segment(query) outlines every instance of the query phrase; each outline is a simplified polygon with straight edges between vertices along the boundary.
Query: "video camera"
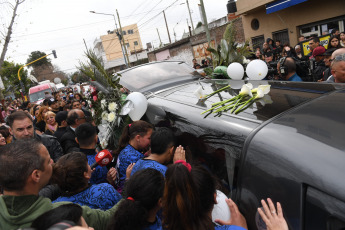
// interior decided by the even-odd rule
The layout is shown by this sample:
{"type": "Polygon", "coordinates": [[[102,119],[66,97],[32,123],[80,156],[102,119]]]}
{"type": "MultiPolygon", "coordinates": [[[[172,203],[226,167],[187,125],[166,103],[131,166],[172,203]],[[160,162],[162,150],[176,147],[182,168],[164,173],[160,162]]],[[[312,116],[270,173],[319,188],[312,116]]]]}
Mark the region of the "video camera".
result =
{"type": "MultiPolygon", "coordinates": [[[[301,77],[303,81],[313,82],[314,81],[313,76],[313,71],[316,67],[316,62],[314,58],[308,60],[302,61],[298,59],[291,57],[295,60],[296,66],[296,71],[297,75],[301,77]]],[[[277,65],[279,62],[280,61],[276,61],[274,62],[270,62],[268,65],[268,71],[267,76],[278,76],[279,79],[283,80],[279,74],[277,69],[277,65]]]]}

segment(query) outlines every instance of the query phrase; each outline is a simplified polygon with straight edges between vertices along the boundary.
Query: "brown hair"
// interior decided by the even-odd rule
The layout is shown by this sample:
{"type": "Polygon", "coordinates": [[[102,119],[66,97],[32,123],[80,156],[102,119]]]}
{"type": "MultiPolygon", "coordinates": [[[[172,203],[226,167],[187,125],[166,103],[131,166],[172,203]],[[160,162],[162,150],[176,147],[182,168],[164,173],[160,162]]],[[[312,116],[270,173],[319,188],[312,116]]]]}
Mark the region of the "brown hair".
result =
{"type": "Polygon", "coordinates": [[[43,106],[39,109],[39,113],[37,117],[37,122],[39,122],[45,119],[44,118],[42,115],[42,112],[45,110],[49,111],[49,107],[47,106],[43,106]]]}
{"type": "Polygon", "coordinates": [[[119,155],[120,152],[128,145],[129,141],[133,139],[137,135],[144,136],[146,135],[148,131],[153,129],[153,125],[147,122],[139,120],[140,121],[135,121],[132,123],[128,125],[123,128],[122,134],[119,140],[118,148],[115,152],[115,155],[119,155]]]}
{"type": "Polygon", "coordinates": [[[180,163],[171,165],[168,168],[165,175],[166,180],[163,199],[163,223],[164,229],[171,230],[176,229],[199,230],[212,230],[214,227],[211,218],[209,217],[209,213],[212,209],[214,205],[214,194],[216,191],[216,183],[214,178],[211,173],[201,166],[192,166],[191,172],[189,172],[186,166],[180,163]]]}
{"type": "Polygon", "coordinates": [[[61,157],[53,166],[53,173],[51,181],[59,186],[62,191],[69,194],[77,193],[88,185],[88,180],[84,176],[84,172],[87,172],[88,168],[88,162],[87,158],[85,154],[80,152],[72,152],[61,157]]]}

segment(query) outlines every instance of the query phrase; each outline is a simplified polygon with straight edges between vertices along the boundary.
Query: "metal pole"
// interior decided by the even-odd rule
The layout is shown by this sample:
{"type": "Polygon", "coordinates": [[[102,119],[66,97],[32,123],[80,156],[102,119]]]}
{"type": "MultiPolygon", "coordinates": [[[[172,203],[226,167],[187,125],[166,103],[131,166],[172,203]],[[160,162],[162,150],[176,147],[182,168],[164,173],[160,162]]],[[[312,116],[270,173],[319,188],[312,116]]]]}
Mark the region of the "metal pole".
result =
{"type": "Polygon", "coordinates": [[[160,42],[160,47],[162,44],[161,38],[159,33],[158,28],[156,28],[160,42]]]}
{"type": "Polygon", "coordinates": [[[188,0],[186,0],[188,10],[191,22],[192,28],[192,34],[195,35],[195,32],[193,23],[190,9],[188,0]]]}
{"type": "Polygon", "coordinates": [[[129,68],[131,66],[130,63],[126,47],[123,34],[122,31],[122,29],[120,19],[117,8],[116,11],[118,18],[120,30],[120,35],[121,33],[123,45],[127,60],[129,68]]]}
{"type": "MultiPolygon", "coordinates": [[[[125,54],[123,48],[122,43],[120,38],[119,37],[119,41],[122,52],[126,67],[129,68],[125,54]]],[[[112,14],[112,15],[114,19],[115,25],[115,29],[118,30],[116,20],[116,18],[114,14],[112,14]]],[[[116,34],[116,31],[115,32],[116,34]]],[[[121,35],[122,37],[122,34],[121,35]]]]}
{"type": "Polygon", "coordinates": [[[165,14],[165,12],[163,9],[163,13],[165,21],[168,34],[169,39],[169,43],[171,43],[171,40],[169,31],[167,22],[165,14]]]}
{"type": "Polygon", "coordinates": [[[210,40],[210,33],[208,28],[208,24],[205,10],[203,0],[200,0],[200,4],[202,12],[202,14],[204,22],[204,27],[206,34],[207,40],[209,44],[210,47],[211,38],[210,40]]]}

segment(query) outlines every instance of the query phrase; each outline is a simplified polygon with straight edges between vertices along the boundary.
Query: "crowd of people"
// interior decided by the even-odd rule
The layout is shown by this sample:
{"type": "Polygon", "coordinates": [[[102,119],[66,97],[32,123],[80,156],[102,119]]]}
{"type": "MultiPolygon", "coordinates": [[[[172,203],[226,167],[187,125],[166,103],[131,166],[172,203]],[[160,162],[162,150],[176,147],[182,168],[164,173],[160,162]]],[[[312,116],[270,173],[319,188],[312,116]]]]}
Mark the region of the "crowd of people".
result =
{"type": "MultiPolygon", "coordinates": [[[[232,216],[229,220],[216,219],[213,223],[211,214],[216,202],[218,182],[210,171],[203,166],[187,162],[184,146],[177,146],[174,134],[169,128],[157,128],[145,121],[135,121],[124,127],[116,149],[111,151],[115,160],[105,166],[95,165],[95,158],[100,151],[99,140],[100,131],[95,124],[84,96],[71,89],[47,94],[42,104],[33,104],[27,101],[7,99],[1,103],[0,125],[0,229],[50,229],[64,229],[72,227],[83,229],[182,229],[227,229],[236,230],[247,229],[246,221],[235,203],[230,199],[225,199],[232,216]]],[[[268,39],[262,48],[255,51],[256,58],[265,59],[268,64],[274,61],[278,54],[282,56],[277,63],[278,73],[285,76],[285,80],[302,81],[297,73],[296,60],[315,58],[318,67],[313,70],[321,75],[316,81],[345,82],[345,48],[341,48],[344,44],[345,34],[341,33],[330,38],[328,50],[319,44],[318,38],[312,38],[309,42],[311,52],[310,57],[300,56],[300,47],[281,46],[279,41],[268,39]],[[330,69],[321,69],[321,62],[330,69]]],[[[258,212],[269,230],[288,229],[280,203],[274,204],[271,199],[261,201],[262,208],[258,208],[258,212]]],[[[204,65],[210,64],[206,60],[204,65]]]]}
{"type": "MultiPolygon", "coordinates": [[[[105,166],[94,166],[95,158],[99,151],[97,147],[99,131],[93,122],[82,95],[78,98],[66,97],[62,91],[46,98],[42,105],[35,105],[20,100],[6,101],[7,108],[3,110],[0,133],[0,229],[74,229],[121,229],[229,229],[234,230],[247,229],[246,220],[231,199],[225,199],[232,214],[229,220],[216,220],[212,222],[211,214],[215,203],[217,181],[211,172],[203,166],[187,163],[184,147],[177,146],[173,132],[167,128],[157,128],[144,121],[135,121],[123,128],[117,149],[112,152],[116,160],[105,166]]],[[[283,217],[280,204],[276,205],[269,199],[263,202],[264,211],[260,211],[263,219],[271,229],[287,229],[287,225],[283,217]]]]}
{"type": "MultiPolygon", "coordinates": [[[[266,62],[269,71],[264,80],[304,81],[315,82],[330,82],[345,83],[345,77],[339,73],[343,67],[336,64],[333,67],[332,62],[336,56],[345,53],[345,32],[341,32],[337,29],[333,29],[327,42],[327,50],[321,43],[319,37],[313,35],[307,38],[303,36],[298,37],[298,44],[292,47],[289,43],[281,44],[280,40],[275,41],[268,37],[261,47],[257,46],[253,47],[254,50],[249,50],[254,54],[246,58],[252,60],[258,59],[266,62]],[[310,52],[304,56],[301,45],[304,41],[308,41],[308,44],[310,52]]],[[[207,67],[210,65],[201,65],[197,63],[196,59],[193,59],[193,68],[197,69],[207,67]]],[[[207,58],[202,60],[202,62],[210,63],[210,60],[207,58]]]]}

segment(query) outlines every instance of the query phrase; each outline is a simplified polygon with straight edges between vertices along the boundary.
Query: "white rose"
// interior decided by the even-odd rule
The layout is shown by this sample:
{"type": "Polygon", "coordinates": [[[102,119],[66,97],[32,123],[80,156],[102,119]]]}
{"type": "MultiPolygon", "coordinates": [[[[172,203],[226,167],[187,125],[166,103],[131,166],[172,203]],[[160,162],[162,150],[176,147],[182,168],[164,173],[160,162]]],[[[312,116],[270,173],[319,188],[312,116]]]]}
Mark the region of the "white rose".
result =
{"type": "Polygon", "coordinates": [[[109,111],[115,111],[117,108],[117,104],[114,102],[113,102],[109,104],[108,107],[109,111]]]}
{"type": "Polygon", "coordinates": [[[101,116],[103,118],[101,119],[107,121],[108,117],[108,113],[107,112],[103,112],[101,116]]]}
{"type": "Polygon", "coordinates": [[[92,118],[93,117],[95,116],[95,112],[94,109],[91,109],[92,118]]]}
{"type": "Polygon", "coordinates": [[[115,119],[116,118],[115,113],[112,112],[108,114],[107,118],[108,122],[113,122],[115,119]]]}
{"type": "Polygon", "coordinates": [[[104,110],[107,106],[106,101],[107,100],[103,99],[101,101],[101,108],[104,110]]]}

